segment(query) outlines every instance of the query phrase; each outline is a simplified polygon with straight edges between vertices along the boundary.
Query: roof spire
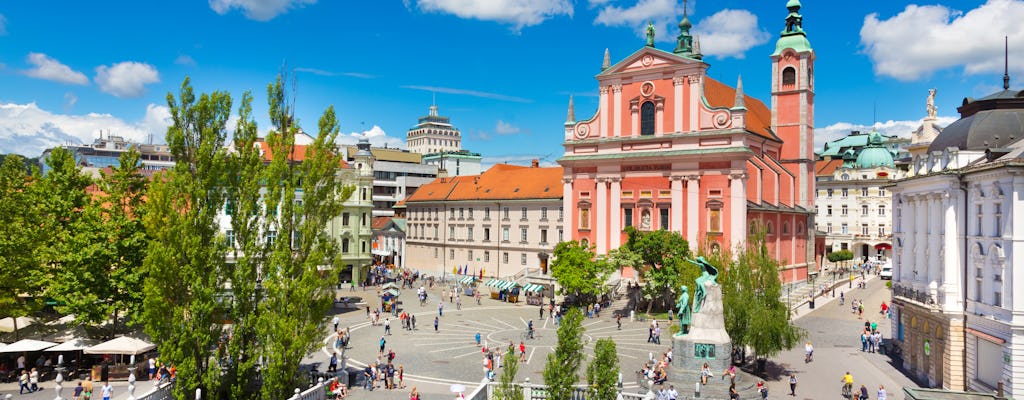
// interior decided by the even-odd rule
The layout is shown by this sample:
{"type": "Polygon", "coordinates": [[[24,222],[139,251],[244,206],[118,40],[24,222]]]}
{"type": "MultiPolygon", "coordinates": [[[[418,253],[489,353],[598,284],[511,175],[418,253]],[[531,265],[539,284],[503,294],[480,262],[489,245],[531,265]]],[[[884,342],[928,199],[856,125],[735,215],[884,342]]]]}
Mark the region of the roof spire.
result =
{"type": "Polygon", "coordinates": [[[438,109],[436,103],[436,92],[432,92],[432,103],[430,107],[429,108],[429,116],[434,116],[435,118],[438,114],[438,109]]]}
{"type": "Polygon", "coordinates": [[[683,16],[679,24],[680,33],[677,37],[677,46],[673,52],[684,56],[691,56],[693,53],[693,38],[689,31],[692,26],[692,24],[688,18],[688,8],[687,1],[684,0],[684,11],[683,16]]]}
{"type": "Polygon", "coordinates": [[[740,74],[737,80],[736,89],[736,93],[734,102],[733,109],[746,109],[745,104],[745,95],[743,91],[742,78],[740,74]]]}
{"type": "Polygon", "coordinates": [[[1004,90],[1009,90],[1009,84],[1010,78],[1008,74],[1008,36],[1004,36],[1004,67],[1003,86],[1004,90]]]}
{"type": "Polygon", "coordinates": [[[611,66],[610,61],[610,53],[608,48],[606,48],[604,54],[604,56],[602,66],[602,70],[609,68],[611,66]]]}
{"type": "Polygon", "coordinates": [[[571,94],[570,96],[567,114],[566,124],[570,124],[575,122],[574,104],[573,97],[571,94]]]}
{"type": "Polygon", "coordinates": [[[700,48],[699,40],[699,36],[694,36],[693,40],[692,53],[692,57],[698,59],[698,60],[702,59],[702,54],[700,48]]]}

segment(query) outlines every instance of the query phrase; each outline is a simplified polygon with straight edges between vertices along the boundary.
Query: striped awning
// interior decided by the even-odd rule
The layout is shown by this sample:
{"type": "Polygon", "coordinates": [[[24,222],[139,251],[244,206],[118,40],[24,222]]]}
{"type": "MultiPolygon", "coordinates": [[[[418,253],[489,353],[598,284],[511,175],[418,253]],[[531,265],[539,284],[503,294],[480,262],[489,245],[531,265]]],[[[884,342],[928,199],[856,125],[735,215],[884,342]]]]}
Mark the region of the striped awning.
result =
{"type": "Polygon", "coordinates": [[[502,281],[495,279],[489,279],[486,283],[485,281],[485,286],[490,287],[495,287],[496,284],[502,281]]]}
{"type": "Polygon", "coordinates": [[[518,285],[517,283],[509,281],[495,279],[491,279],[485,283],[485,286],[491,287],[497,290],[505,290],[510,289],[518,285]]]}
{"type": "Polygon", "coordinates": [[[459,279],[458,282],[462,284],[473,284],[476,280],[476,278],[472,276],[466,276],[464,277],[459,279]]]}
{"type": "Polygon", "coordinates": [[[535,284],[528,284],[530,283],[523,285],[523,291],[533,293],[539,293],[544,290],[544,286],[535,284]]]}

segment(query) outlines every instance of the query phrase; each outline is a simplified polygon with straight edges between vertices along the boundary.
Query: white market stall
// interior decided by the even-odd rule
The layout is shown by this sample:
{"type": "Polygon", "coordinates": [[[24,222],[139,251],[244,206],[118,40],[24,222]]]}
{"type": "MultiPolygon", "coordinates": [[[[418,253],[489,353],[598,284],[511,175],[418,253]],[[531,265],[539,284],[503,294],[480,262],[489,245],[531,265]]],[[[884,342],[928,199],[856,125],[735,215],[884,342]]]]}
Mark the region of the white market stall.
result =
{"type": "MultiPolygon", "coordinates": [[[[156,345],[141,339],[125,336],[123,336],[83,349],[84,354],[111,355],[120,355],[121,362],[109,367],[108,375],[110,379],[126,379],[128,376],[128,368],[135,360],[135,356],[141,354],[154,350],[156,345]],[[131,356],[130,361],[127,365],[123,363],[125,355],[131,356]]],[[[93,367],[91,374],[94,381],[102,381],[103,365],[93,367]]]]}
{"type": "Polygon", "coordinates": [[[0,348],[0,353],[12,353],[35,352],[41,351],[57,345],[57,343],[50,342],[30,339],[23,339],[0,348]]]}

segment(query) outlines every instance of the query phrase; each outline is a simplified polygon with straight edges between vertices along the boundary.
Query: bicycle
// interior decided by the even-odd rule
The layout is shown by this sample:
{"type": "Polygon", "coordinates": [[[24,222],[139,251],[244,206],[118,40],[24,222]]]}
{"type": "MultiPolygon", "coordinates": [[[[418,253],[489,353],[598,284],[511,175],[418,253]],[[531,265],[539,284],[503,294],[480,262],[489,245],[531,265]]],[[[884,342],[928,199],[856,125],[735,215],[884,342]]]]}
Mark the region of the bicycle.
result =
{"type": "Polygon", "coordinates": [[[853,398],[852,387],[853,385],[849,383],[844,383],[842,389],[842,396],[848,400],[852,400],[853,398]]]}

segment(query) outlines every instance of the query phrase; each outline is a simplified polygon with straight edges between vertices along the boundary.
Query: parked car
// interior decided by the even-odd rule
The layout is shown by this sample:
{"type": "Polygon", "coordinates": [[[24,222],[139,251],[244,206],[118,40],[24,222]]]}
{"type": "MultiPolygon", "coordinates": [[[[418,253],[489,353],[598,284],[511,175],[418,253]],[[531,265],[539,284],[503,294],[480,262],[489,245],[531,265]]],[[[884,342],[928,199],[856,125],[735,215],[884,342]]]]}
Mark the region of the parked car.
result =
{"type": "Polygon", "coordinates": [[[880,274],[880,278],[884,280],[891,280],[892,278],[892,268],[891,264],[885,264],[884,266],[883,264],[880,274]]]}

